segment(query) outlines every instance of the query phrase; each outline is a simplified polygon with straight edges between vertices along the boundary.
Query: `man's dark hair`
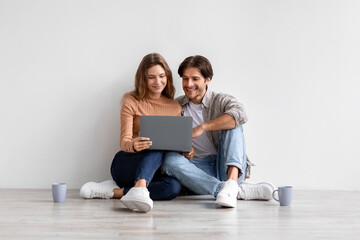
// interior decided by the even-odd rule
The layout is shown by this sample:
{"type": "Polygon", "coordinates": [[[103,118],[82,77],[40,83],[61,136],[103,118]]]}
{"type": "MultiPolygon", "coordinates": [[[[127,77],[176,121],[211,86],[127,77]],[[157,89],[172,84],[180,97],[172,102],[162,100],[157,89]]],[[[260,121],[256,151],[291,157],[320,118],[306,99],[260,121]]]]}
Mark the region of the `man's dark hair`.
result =
{"type": "Polygon", "coordinates": [[[210,61],[206,58],[202,56],[198,55],[195,56],[191,56],[186,58],[180,65],[178,69],[178,74],[179,74],[181,78],[185,69],[194,67],[195,68],[199,69],[200,73],[202,74],[205,79],[208,78],[212,79],[213,75],[213,72],[212,67],[210,61]]]}

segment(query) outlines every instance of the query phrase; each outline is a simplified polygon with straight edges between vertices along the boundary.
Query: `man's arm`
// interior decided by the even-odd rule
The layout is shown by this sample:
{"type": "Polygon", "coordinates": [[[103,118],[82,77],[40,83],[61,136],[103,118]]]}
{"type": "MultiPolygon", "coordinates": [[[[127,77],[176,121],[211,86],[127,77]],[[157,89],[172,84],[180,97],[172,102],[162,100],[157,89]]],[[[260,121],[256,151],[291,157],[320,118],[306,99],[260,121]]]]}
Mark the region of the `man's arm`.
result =
{"type": "Polygon", "coordinates": [[[213,104],[217,105],[218,104],[222,112],[231,116],[234,118],[236,126],[234,127],[237,127],[246,123],[247,121],[247,116],[245,112],[244,108],[242,104],[236,100],[236,98],[230,95],[224,94],[218,94],[216,98],[215,100],[214,98],[213,104]]]}
{"type": "Polygon", "coordinates": [[[236,122],[234,118],[228,114],[224,114],[212,120],[203,123],[194,128],[193,127],[193,131],[192,138],[195,138],[199,136],[205,132],[211,131],[224,130],[232,129],[236,127],[236,122]]]}

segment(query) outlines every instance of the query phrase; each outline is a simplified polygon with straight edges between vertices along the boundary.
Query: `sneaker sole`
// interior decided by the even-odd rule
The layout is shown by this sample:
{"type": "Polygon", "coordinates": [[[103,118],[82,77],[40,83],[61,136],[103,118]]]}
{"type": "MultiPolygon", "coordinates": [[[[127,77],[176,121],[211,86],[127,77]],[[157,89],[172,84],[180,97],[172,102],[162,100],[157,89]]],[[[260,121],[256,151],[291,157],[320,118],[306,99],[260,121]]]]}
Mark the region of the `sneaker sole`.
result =
{"type": "Polygon", "coordinates": [[[152,203],[148,203],[141,200],[139,199],[133,198],[131,199],[120,199],[120,202],[126,207],[132,210],[137,210],[141,212],[147,212],[151,210],[153,206],[153,204],[152,203]]]}

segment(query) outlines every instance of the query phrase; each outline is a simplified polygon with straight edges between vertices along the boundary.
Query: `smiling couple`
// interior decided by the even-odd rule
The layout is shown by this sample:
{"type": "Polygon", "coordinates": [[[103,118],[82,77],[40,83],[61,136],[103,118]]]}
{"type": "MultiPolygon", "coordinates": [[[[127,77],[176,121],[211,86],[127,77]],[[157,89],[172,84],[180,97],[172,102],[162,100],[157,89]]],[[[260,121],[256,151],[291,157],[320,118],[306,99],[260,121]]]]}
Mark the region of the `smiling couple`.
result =
{"type": "Polygon", "coordinates": [[[111,167],[111,172],[113,179],[99,183],[91,182],[84,184],[80,190],[80,195],[84,198],[118,198],[127,208],[143,212],[149,212],[153,207],[153,200],[170,200],[177,197],[182,187],[192,194],[210,194],[216,198],[215,203],[222,207],[236,207],[238,200],[270,200],[275,187],[270,183],[266,182],[256,183],[249,183],[244,180],[249,177],[251,164],[248,160],[245,150],[245,142],[242,125],[246,123],[247,119],[243,106],[233,97],[227,94],[213,92],[208,88],[213,76],[212,66],[208,59],[199,55],[187,57],[179,66],[178,73],[182,79],[182,84],[185,95],[181,96],[174,100],[175,90],[171,71],[165,60],[160,54],[153,53],[145,56],[138,67],[135,78],[135,90],[124,95],[121,110],[121,135],[120,144],[121,150],[115,155],[111,167]],[[152,144],[151,139],[139,136],[139,119],[141,115],[158,115],[191,116],[193,120],[193,148],[191,152],[181,154],[174,152],[152,151],[146,149],[152,144]]]}

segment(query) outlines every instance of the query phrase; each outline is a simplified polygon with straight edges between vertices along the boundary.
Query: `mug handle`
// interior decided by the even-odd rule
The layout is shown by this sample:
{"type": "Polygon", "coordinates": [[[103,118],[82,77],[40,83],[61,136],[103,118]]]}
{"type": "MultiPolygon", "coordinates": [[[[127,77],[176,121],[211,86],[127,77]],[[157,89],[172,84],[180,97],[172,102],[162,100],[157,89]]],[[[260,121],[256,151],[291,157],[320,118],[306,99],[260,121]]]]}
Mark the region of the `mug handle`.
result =
{"type": "Polygon", "coordinates": [[[276,199],[275,196],[275,192],[278,192],[278,190],[275,190],[272,194],[273,199],[278,202],[279,202],[279,199],[276,199]]]}

